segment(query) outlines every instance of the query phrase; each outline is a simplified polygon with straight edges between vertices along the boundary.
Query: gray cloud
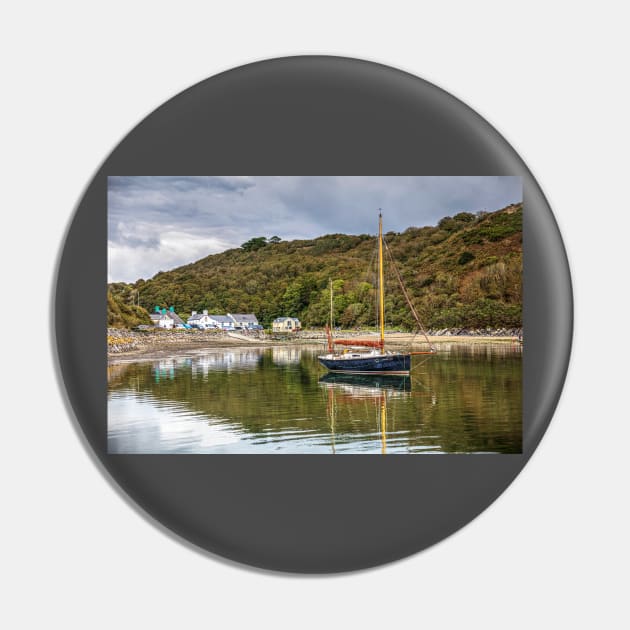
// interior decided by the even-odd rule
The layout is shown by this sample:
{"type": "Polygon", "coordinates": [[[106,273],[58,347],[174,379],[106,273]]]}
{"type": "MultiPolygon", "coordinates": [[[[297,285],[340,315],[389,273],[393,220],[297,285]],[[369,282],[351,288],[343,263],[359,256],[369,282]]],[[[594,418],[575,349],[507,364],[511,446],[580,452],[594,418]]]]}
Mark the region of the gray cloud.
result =
{"type": "Polygon", "coordinates": [[[401,231],[410,226],[434,225],[441,217],[461,211],[476,212],[482,210],[492,211],[523,199],[521,177],[446,176],[442,177],[386,176],[379,177],[309,176],[121,176],[109,178],[108,191],[109,281],[133,281],[140,277],[150,277],[156,273],[238,245],[252,237],[277,235],[284,239],[311,238],[332,232],[371,233],[375,231],[378,208],[383,208],[385,230],[401,231]]]}
{"type": "Polygon", "coordinates": [[[243,176],[124,176],[109,176],[108,181],[108,188],[109,192],[124,191],[153,190],[162,188],[171,191],[185,192],[195,190],[205,191],[215,189],[233,191],[241,191],[256,185],[251,177],[243,176]]]}

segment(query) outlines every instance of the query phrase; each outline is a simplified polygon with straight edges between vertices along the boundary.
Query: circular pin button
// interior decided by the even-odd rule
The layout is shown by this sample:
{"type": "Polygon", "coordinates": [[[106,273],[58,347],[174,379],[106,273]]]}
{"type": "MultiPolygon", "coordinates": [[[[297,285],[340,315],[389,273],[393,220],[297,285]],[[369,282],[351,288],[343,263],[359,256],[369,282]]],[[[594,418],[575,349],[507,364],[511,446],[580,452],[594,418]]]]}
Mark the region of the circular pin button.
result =
{"type": "Polygon", "coordinates": [[[151,516],[199,548],[251,565],[285,571],[318,573],[355,570],[398,559],[434,544],[469,522],[495,500],[526,464],[549,424],[561,391],[569,359],[572,330],[571,280],[562,240],[544,195],[517,153],[485,120],[452,95],[417,77],[377,64],[335,57],[296,57],[266,61],[237,68],[192,86],[151,113],[114,149],[87,187],[67,236],[59,266],[55,304],[57,349],[67,395],[90,445],[118,485],[151,516]]]}

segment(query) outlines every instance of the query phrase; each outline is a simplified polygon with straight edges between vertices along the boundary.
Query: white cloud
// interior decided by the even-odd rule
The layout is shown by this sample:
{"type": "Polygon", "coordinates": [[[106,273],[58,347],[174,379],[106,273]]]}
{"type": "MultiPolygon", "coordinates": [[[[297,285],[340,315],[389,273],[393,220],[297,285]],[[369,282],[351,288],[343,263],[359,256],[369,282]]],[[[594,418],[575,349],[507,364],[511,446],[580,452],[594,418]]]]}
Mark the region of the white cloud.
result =
{"type": "Polygon", "coordinates": [[[201,236],[175,231],[169,231],[162,233],[158,246],[138,246],[108,241],[108,282],[124,281],[129,282],[134,282],[138,279],[152,276],[159,271],[166,271],[186,263],[198,260],[210,254],[218,253],[235,245],[216,238],[201,236]]]}

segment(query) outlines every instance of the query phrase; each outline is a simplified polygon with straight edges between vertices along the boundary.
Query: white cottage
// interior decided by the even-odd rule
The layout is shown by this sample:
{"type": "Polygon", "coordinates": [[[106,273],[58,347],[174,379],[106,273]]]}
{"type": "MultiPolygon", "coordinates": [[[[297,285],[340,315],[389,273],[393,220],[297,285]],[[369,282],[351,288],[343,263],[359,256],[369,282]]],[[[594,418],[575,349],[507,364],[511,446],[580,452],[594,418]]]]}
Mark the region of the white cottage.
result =
{"type": "Polygon", "coordinates": [[[258,320],[254,314],[233,314],[227,313],[228,317],[232,320],[235,329],[253,329],[259,326],[258,320]]]}
{"type": "Polygon", "coordinates": [[[192,311],[191,316],[187,320],[187,324],[193,327],[202,328],[213,327],[207,310],[203,310],[203,312],[199,313],[196,311],[192,311]]]}
{"type": "Polygon", "coordinates": [[[154,326],[159,328],[170,329],[174,328],[174,323],[173,319],[168,316],[166,309],[161,309],[156,306],[154,312],[150,313],[150,317],[154,326]]]}
{"type": "Polygon", "coordinates": [[[211,325],[224,330],[234,330],[234,323],[232,319],[226,315],[209,315],[209,320],[211,325]]]}
{"type": "Polygon", "coordinates": [[[168,309],[156,306],[154,312],[150,313],[150,317],[154,326],[157,327],[167,329],[172,329],[176,327],[184,327],[184,321],[175,313],[173,305],[168,309]]]}

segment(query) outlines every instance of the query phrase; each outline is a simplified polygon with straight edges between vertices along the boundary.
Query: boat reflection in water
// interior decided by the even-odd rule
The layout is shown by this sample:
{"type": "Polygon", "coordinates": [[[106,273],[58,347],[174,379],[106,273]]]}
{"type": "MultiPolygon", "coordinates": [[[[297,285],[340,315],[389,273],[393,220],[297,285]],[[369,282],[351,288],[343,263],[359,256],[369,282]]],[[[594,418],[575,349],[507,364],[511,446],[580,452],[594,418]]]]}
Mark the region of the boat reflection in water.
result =
{"type": "Polygon", "coordinates": [[[335,453],[335,427],[340,407],[349,404],[363,405],[366,412],[370,412],[369,407],[373,407],[372,411],[381,441],[381,453],[386,455],[387,445],[388,419],[388,399],[406,397],[411,396],[411,377],[407,375],[393,375],[381,374],[377,375],[342,373],[329,373],[319,379],[320,385],[327,389],[328,396],[327,403],[327,413],[330,425],[332,453],[335,453]]]}
{"type": "Polygon", "coordinates": [[[339,388],[357,395],[359,398],[376,394],[382,391],[399,392],[411,392],[411,377],[408,375],[393,375],[381,374],[375,375],[344,373],[335,373],[329,372],[319,379],[320,383],[339,386],[339,388]]]}

